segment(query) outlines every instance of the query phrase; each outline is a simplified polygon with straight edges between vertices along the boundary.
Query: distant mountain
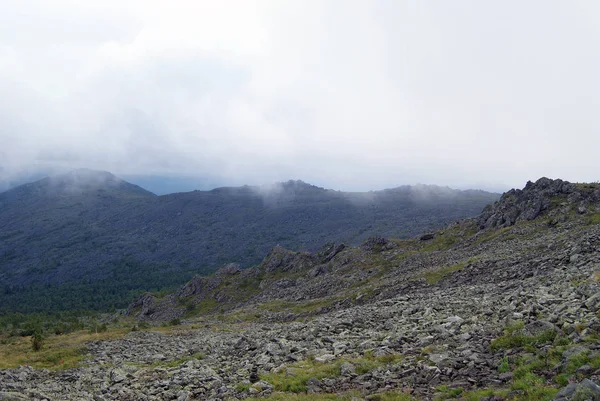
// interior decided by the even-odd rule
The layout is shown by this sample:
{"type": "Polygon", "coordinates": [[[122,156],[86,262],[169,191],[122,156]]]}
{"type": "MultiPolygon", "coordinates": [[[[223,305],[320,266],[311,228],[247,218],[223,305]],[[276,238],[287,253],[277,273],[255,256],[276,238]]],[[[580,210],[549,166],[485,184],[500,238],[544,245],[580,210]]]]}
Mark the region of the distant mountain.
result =
{"type": "Polygon", "coordinates": [[[139,175],[131,174],[120,176],[129,182],[136,184],[158,195],[163,195],[172,193],[185,192],[196,190],[208,190],[219,186],[222,181],[219,177],[203,176],[198,176],[174,175],[170,176],[166,175],[139,175]]]}
{"type": "Polygon", "coordinates": [[[407,238],[441,226],[453,220],[476,215],[488,204],[498,199],[500,195],[481,191],[462,191],[436,186],[404,186],[387,190],[363,193],[349,193],[324,189],[299,181],[290,181],[266,187],[233,187],[158,196],[105,172],[78,170],[21,186],[0,194],[0,310],[33,310],[104,309],[123,306],[138,292],[180,285],[194,275],[212,272],[224,263],[235,262],[247,267],[257,264],[271,247],[278,244],[294,250],[315,250],[327,242],[342,242],[355,245],[372,236],[407,238]]]}

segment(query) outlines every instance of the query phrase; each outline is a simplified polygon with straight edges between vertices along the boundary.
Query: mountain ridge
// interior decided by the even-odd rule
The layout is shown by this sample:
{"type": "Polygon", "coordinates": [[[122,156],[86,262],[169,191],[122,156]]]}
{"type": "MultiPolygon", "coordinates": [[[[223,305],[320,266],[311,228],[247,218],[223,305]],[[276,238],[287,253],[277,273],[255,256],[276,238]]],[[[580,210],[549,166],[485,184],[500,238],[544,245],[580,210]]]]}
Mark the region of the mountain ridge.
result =
{"type": "Polygon", "coordinates": [[[249,267],[260,262],[267,250],[278,243],[294,250],[315,250],[328,240],[358,244],[373,235],[401,237],[412,236],[459,218],[476,214],[498,194],[441,190],[406,187],[367,193],[349,193],[324,189],[296,180],[263,187],[228,187],[158,196],[117,178],[110,173],[78,170],[54,179],[48,178],[0,194],[0,224],[3,228],[0,238],[0,288],[6,288],[0,297],[5,309],[22,305],[57,305],[66,310],[77,304],[93,307],[119,306],[124,294],[182,284],[195,274],[212,272],[222,264],[233,261],[249,267]],[[105,288],[118,286],[112,300],[103,299],[105,288]],[[87,301],[75,302],[71,293],[83,293],[87,301]],[[38,302],[41,290],[51,298],[50,302],[38,302]]]}

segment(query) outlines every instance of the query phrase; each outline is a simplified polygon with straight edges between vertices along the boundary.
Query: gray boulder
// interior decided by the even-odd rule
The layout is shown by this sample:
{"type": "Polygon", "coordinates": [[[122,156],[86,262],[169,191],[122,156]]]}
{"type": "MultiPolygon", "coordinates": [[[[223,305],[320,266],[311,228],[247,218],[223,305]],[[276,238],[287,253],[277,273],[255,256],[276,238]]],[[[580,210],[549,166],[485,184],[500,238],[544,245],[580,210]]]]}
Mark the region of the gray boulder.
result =
{"type": "Polygon", "coordinates": [[[552,401],[600,401],[600,386],[588,379],[584,379],[580,384],[573,383],[562,389],[555,397],[552,401]]]}

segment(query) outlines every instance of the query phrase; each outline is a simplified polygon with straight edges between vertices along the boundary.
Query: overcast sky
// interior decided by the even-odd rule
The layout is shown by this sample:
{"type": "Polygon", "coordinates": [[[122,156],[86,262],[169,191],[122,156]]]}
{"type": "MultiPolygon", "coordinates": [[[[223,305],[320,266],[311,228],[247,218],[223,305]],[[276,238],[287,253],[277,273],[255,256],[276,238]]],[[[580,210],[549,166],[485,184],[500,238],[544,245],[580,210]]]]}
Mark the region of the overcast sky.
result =
{"type": "Polygon", "coordinates": [[[403,1],[299,0],[295,1],[105,0],[1,0],[0,31],[0,180],[40,168],[85,167],[122,174],[211,177],[221,184],[259,184],[296,178],[334,189],[365,190],[417,183],[505,189],[545,176],[576,181],[600,181],[600,1],[403,1]]]}

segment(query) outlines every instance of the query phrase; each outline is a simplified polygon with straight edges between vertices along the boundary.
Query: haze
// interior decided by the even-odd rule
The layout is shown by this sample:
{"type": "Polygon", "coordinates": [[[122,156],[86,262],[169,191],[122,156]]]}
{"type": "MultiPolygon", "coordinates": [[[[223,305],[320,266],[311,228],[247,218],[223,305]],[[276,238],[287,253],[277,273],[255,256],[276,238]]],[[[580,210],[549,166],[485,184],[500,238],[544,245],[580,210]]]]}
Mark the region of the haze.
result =
{"type": "Polygon", "coordinates": [[[33,173],[79,167],[106,170],[122,176],[169,177],[214,185],[260,184],[293,179],[342,190],[366,190],[418,183],[502,190],[545,176],[583,182],[599,180],[600,84],[600,3],[593,1],[360,1],[338,0],[258,1],[40,0],[3,0],[0,16],[0,183],[33,173]]]}

